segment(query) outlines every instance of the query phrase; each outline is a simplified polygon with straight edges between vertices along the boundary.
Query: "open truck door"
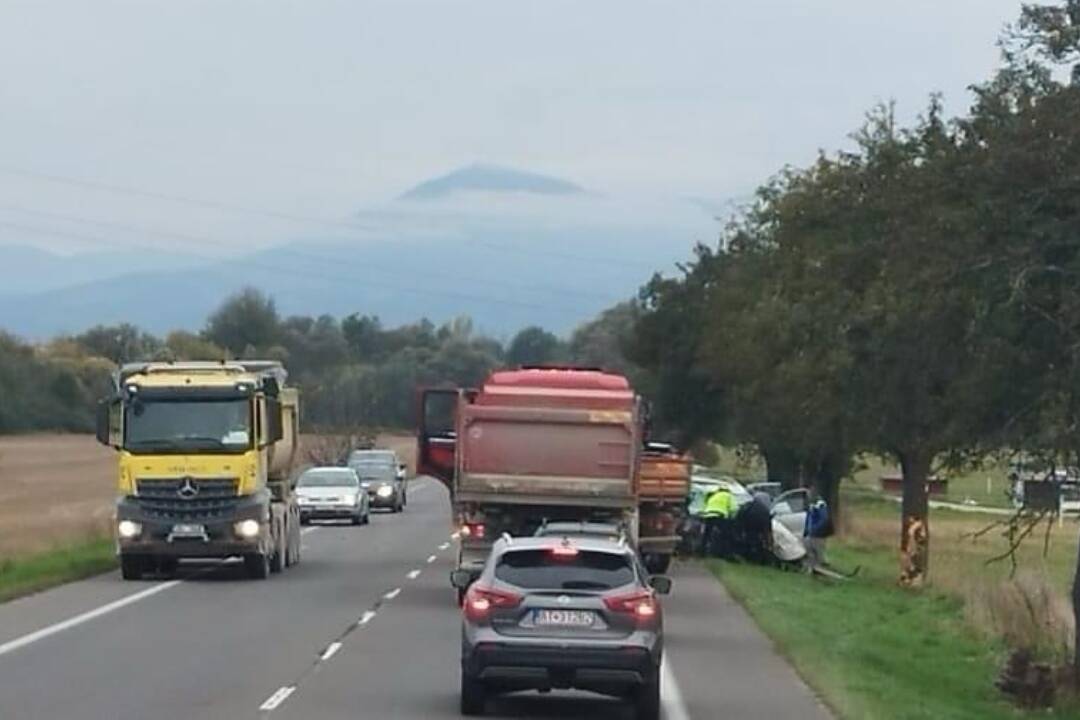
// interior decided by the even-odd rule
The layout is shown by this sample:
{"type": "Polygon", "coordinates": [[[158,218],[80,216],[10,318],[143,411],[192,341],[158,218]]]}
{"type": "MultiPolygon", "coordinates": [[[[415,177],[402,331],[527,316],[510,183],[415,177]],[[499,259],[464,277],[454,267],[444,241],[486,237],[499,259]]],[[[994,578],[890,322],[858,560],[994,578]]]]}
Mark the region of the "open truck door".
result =
{"type": "Polygon", "coordinates": [[[458,407],[463,391],[456,389],[425,389],[420,392],[418,419],[417,473],[433,476],[443,482],[452,492],[456,465],[456,455],[457,443],[456,431],[458,407]]]}

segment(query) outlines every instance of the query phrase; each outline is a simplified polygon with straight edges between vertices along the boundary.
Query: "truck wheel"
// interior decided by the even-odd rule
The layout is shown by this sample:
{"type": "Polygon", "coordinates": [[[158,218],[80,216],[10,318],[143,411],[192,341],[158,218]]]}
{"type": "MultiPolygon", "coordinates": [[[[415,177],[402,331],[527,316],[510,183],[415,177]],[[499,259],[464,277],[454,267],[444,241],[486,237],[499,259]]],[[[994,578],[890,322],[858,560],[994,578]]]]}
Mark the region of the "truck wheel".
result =
{"type": "Polygon", "coordinates": [[[486,702],[486,690],[482,682],[468,676],[463,669],[461,675],[460,706],[461,715],[472,716],[478,716],[484,713],[486,702]]]}
{"type": "Polygon", "coordinates": [[[144,563],[142,558],[138,556],[128,555],[120,555],[121,573],[123,580],[137,580],[141,579],[144,571],[144,563]]]}
{"type": "Polygon", "coordinates": [[[285,554],[287,551],[287,543],[283,534],[279,536],[274,553],[269,557],[269,568],[271,573],[277,574],[283,572],[285,565],[285,554]]]}
{"type": "Polygon", "coordinates": [[[301,559],[301,552],[302,540],[299,531],[295,534],[295,539],[293,545],[292,559],[291,564],[296,565],[300,563],[301,559]]]}
{"type": "Polygon", "coordinates": [[[662,574],[667,572],[670,567],[672,560],[671,554],[659,554],[651,553],[645,555],[644,562],[645,566],[648,571],[653,574],[662,574]]]}
{"type": "Polygon", "coordinates": [[[270,571],[270,559],[268,555],[264,553],[252,553],[244,556],[244,565],[249,578],[261,580],[268,578],[270,571]]]}
{"type": "Polygon", "coordinates": [[[643,685],[636,690],[634,697],[634,702],[637,720],[659,720],[661,703],[660,694],[660,676],[659,667],[652,672],[643,685]]]}
{"type": "Polygon", "coordinates": [[[179,561],[174,558],[161,558],[158,562],[158,571],[164,576],[171,579],[177,574],[179,561]]]}

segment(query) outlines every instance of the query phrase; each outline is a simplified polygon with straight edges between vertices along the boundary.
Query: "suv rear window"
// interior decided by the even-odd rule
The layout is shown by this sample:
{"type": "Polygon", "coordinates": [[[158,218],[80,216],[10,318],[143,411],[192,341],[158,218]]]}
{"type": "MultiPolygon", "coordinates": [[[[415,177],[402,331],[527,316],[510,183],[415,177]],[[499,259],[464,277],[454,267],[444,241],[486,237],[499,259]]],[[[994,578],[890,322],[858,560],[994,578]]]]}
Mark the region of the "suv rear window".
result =
{"type": "Polygon", "coordinates": [[[571,557],[556,556],[550,549],[509,551],[500,557],[495,568],[495,578],[524,589],[606,590],[634,583],[635,576],[629,556],[604,552],[582,551],[571,557]]]}

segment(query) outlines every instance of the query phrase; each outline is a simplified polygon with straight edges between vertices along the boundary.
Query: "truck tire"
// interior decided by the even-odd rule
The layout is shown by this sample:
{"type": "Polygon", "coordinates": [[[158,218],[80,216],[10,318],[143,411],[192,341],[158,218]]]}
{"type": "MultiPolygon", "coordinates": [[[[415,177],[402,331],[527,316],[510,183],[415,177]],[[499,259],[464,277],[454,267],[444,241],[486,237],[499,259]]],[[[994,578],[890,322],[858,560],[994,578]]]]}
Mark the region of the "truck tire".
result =
{"type": "Polygon", "coordinates": [[[270,573],[270,557],[264,553],[251,553],[244,556],[243,560],[248,577],[252,579],[262,580],[267,578],[270,573]]]}
{"type": "Polygon", "coordinates": [[[673,557],[669,554],[647,553],[644,558],[644,564],[647,570],[653,574],[664,574],[669,570],[673,557]]]}
{"type": "Polygon", "coordinates": [[[634,697],[635,713],[637,720],[659,720],[661,704],[660,691],[660,675],[659,668],[656,668],[646,680],[644,684],[635,690],[634,697]]]}
{"type": "Polygon", "coordinates": [[[145,564],[142,557],[131,555],[120,555],[121,574],[122,578],[127,581],[140,580],[143,574],[145,564]]]}
{"type": "Polygon", "coordinates": [[[164,576],[171,579],[176,576],[178,569],[179,562],[177,559],[167,557],[159,559],[157,565],[159,573],[164,576]]]}
{"type": "Polygon", "coordinates": [[[294,535],[294,539],[292,545],[291,565],[296,565],[300,563],[301,559],[301,546],[302,544],[301,535],[298,528],[297,531],[294,535]]]}
{"type": "Polygon", "coordinates": [[[467,716],[478,716],[484,714],[487,696],[486,690],[482,682],[467,675],[463,668],[461,674],[460,707],[461,714],[467,716]]]}

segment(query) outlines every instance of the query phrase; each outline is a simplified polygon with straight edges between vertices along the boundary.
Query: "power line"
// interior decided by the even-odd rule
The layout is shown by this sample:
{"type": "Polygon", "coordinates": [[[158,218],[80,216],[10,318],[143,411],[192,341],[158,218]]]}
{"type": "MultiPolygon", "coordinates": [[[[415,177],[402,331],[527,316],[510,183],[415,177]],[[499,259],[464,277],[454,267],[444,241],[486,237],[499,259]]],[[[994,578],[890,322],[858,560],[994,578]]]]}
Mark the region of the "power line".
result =
{"type": "MultiPolygon", "coordinates": [[[[342,221],[250,207],[217,201],[145,190],[67,176],[38,172],[0,164],[0,173],[42,181],[78,187],[83,189],[121,194],[200,207],[217,211],[251,215],[297,223],[305,223],[352,230],[363,230],[377,232],[383,229],[373,225],[342,221]]],[[[532,257],[554,258],[606,267],[619,267],[641,271],[654,272],[654,264],[618,256],[590,257],[548,249],[540,251],[487,241],[472,239],[468,241],[496,250],[532,257]]]]}
{"type": "MultiPolygon", "coordinates": [[[[496,303],[502,307],[513,307],[525,310],[549,310],[553,308],[572,310],[579,310],[577,306],[565,306],[531,303],[505,298],[442,290],[422,289],[414,287],[364,279],[363,284],[375,287],[382,287],[396,292],[431,297],[443,297],[472,302],[488,304],[496,303]]],[[[290,267],[273,266],[257,260],[243,259],[243,267],[296,276],[304,276],[320,280],[345,284],[355,288],[359,282],[356,277],[347,278],[320,272],[312,272],[290,267]]],[[[103,238],[47,228],[41,228],[3,221],[0,221],[0,226],[25,232],[60,237],[130,250],[130,246],[103,238]]],[[[222,258],[191,253],[189,255],[216,263],[228,262],[222,258]]]]}
{"type": "MultiPolygon", "coordinates": [[[[222,241],[203,236],[164,230],[153,229],[110,221],[104,221],[67,214],[39,210],[12,205],[0,205],[0,210],[20,213],[69,222],[114,229],[146,235],[150,235],[179,240],[216,249],[221,247],[222,241]]],[[[612,303],[619,302],[619,298],[602,294],[562,287],[537,285],[530,285],[492,280],[477,281],[473,278],[472,283],[480,282],[496,287],[562,296],[570,295],[601,300],[612,303]]],[[[274,252],[286,254],[318,264],[330,265],[336,268],[341,268],[341,259],[310,253],[303,253],[289,247],[273,247],[274,252]]],[[[439,280],[460,279],[456,276],[425,272],[418,272],[410,270],[411,275],[439,280]]],[[[397,272],[401,269],[364,262],[365,269],[373,269],[388,272],[397,272]]],[[[137,248],[141,246],[137,243],[130,243],[137,248]]]]}
{"type": "Polygon", "coordinates": [[[312,224],[347,228],[353,230],[374,229],[357,223],[352,223],[258,208],[254,208],[212,200],[170,194],[87,180],[26,170],[9,166],[0,165],[0,172],[11,175],[94,190],[183,204],[225,212],[238,213],[297,223],[312,224]]]}

